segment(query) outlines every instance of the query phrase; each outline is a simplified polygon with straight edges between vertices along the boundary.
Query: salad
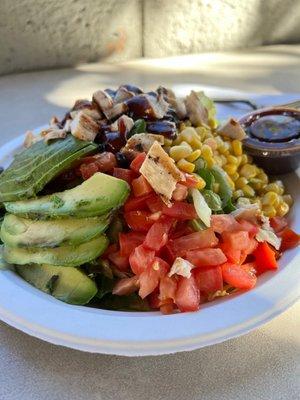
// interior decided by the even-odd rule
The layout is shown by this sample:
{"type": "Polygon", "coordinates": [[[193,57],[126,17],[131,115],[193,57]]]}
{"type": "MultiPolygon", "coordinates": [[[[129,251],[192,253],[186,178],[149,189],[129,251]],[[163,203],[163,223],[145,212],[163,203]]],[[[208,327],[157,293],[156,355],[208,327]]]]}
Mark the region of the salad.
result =
{"type": "Polygon", "coordinates": [[[2,265],[12,268],[30,284],[64,302],[114,310],[159,310],[165,314],[198,310],[203,303],[225,296],[252,289],[261,273],[278,270],[278,260],[283,252],[299,244],[300,236],[289,228],[286,216],[293,202],[280,179],[270,182],[268,177],[243,150],[242,140],[247,136],[238,121],[232,118],[222,124],[217,121],[215,105],[203,92],[192,92],[184,99],[176,98],[172,90],[160,87],[155,91],[144,93],[139,87],[124,85],[115,90],[99,90],[93,94],[92,100],[78,100],[62,120],[52,118],[48,128],[35,135],[27,133],[23,150],[15,156],[11,165],[0,174],[0,201],[2,205],[1,234],[2,265]]]}

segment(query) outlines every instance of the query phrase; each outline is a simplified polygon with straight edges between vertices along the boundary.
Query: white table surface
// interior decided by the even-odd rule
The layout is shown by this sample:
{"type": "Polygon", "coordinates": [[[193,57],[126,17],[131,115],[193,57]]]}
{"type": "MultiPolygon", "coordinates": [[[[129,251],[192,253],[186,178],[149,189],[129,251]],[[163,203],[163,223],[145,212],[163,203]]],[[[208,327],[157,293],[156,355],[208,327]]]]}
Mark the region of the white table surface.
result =
{"type": "MultiPolygon", "coordinates": [[[[256,331],[224,343],[195,351],[157,357],[129,358],[85,353],[52,345],[26,335],[0,322],[0,400],[6,400],[97,400],[140,399],[189,400],[194,399],[221,400],[282,400],[299,398],[300,388],[300,302],[287,311],[256,331]]],[[[97,64],[75,68],[7,76],[0,78],[0,145],[28,129],[44,124],[51,115],[62,115],[66,108],[77,98],[89,97],[95,89],[131,82],[147,88],[159,84],[171,85],[180,82],[191,84],[200,83],[264,93],[278,94],[285,91],[291,94],[284,99],[295,99],[300,91],[299,48],[280,47],[275,51],[240,54],[191,56],[163,60],[160,66],[157,60],[143,60],[116,66],[97,64]]]]}

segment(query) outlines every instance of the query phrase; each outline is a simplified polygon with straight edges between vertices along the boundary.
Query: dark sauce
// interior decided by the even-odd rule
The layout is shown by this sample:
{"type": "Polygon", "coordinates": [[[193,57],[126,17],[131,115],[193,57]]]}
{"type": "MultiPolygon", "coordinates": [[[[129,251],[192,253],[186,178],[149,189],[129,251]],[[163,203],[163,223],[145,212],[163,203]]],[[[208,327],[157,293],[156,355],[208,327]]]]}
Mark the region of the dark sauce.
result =
{"type": "Polygon", "coordinates": [[[148,122],[147,125],[146,129],[148,133],[157,134],[162,135],[170,139],[175,139],[177,135],[176,132],[176,126],[174,122],[162,120],[157,120],[159,121],[148,122]]]}

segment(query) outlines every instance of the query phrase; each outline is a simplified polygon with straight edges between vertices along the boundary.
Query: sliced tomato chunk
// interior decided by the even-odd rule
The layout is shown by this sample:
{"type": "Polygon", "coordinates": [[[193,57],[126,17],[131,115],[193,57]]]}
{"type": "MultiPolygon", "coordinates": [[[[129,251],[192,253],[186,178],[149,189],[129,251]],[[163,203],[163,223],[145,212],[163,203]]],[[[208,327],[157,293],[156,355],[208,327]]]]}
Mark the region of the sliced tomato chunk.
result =
{"type": "Polygon", "coordinates": [[[230,263],[225,263],[221,266],[222,272],[223,280],[230,285],[238,289],[247,290],[251,289],[255,286],[257,279],[256,275],[250,270],[239,265],[230,263]]]}
{"type": "Polygon", "coordinates": [[[168,234],[172,225],[174,222],[174,220],[170,218],[166,217],[161,220],[154,223],[149,230],[147,234],[144,242],[144,246],[156,251],[157,252],[167,243],[168,239],[168,234]]]}
{"type": "Polygon", "coordinates": [[[198,179],[193,175],[186,173],[184,174],[186,179],[183,181],[178,182],[182,185],[186,186],[188,188],[197,188],[198,184],[198,179]]]}
{"type": "Polygon", "coordinates": [[[198,268],[194,269],[193,272],[197,285],[201,293],[202,292],[203,292],[207,294],[213,292],[224,289],[223,288],[223,283],[222,270],[220,266],[214,266],[216,267],[212,267],[198,268]]]}
{"type": "Polygon", "coordinates": [[[176,221],[176,223],[174,229],[170,232],[170,236],[172,239],[176,239],[194,232],[194,230],[188,225],[188,221],[176,221]]]}
{"type": "Polygon", "coordinates": [[[119,179],[121,179],[125,181],[130,184],[132,184],[131,183],[135,176],[135,174],[132,170],[123,168],[119,168],[117,167],[113,169],[113,176],[119,179]]]}
{"type": "Polygon", "coordinates": [[[264,243],[259,243],[256,249],[253,254],[254,255],[257,268],[257,272],[260,274],[268,270],[274,270],[278,269],[278,267],[276,259],[276,254],[266,242],[262,242],[264,243]]]}
{"type": "Polygon", "coordinates": [[[212,215],[211,218],[211,226],[214,231],[215,232],[221,234],[226,231],[230,231],[236,227],[239,227],[238,223],[232,215],[226,214],[221,214],[217,215],[212,215]]]}
{"type": "Polygon", "coordinates": [[[160,250],[160,256],[164,259],[170,264],[174,264],[173,263],[176,257],[176,255],[173,249],[173,241],[171,240],[169,240],[167,244],[160,250]]]}
{"type": "Polygon", "coordinates": [[[160,197],[159,196],[155,194],[151,194],[147,200],[146,203],[149,209],[152,213],[161,212],[164,205],[164,204],[160,197]]]}
{"type": "Polygon", "coordinates": [[[132,232],[124,233],[120,233],[119,235],[120,255],[122,256],[129,257],[133,250],[141,244],[142,244],[145,239],[145,235],[144,233],[131,231],[132,232]]]}
{"type": "Polygon", "coordinates": [[[239,264],[241,260],[241,254],[242,254],[241,250],[236,249],[232,248],[232,246],[228,243],[224,242],[220,244],[220,247],[225,255],[226,255],[228,261],[232,263],[239,264]]]}
{"type": "Polygon", "coordinates": [[[108,255],[108,259],[121,271],[127,271],[129,267],[129,261],[128,256],[122,256],[119,251],[115,252],[114,252],[108,255]]]}
{"type": "Polygon", "coordinates": [[[197,218],[197,214],[194,206],[195,205],[184,202],[176,202],[176,201],[169,207],[165,204],[162,209],[162,213],[178,220],[191,220],[197,218]]]}
{"type": "Polygon", "coordinates": [[[147,202],[148,198],[152,195],[147,194],[146,195],[138,197],[130,196],[126,202],[124,206],[125,213],[126,212],[131,211],[146,210],[147,208],[147,202]]]}
{"type": "Polygon", "coordinates": [[[146,269],[140,274],[139,278],[139,282],[140,286],[139,293],[140,297],[143,299],[151,293],[157,288],[159,284],[160,278],[166,274],[170,266],[163,260],[158,257],[155,257],[150,265],[148,265],[146,269]]]}
{"type": "Polygon", "coordinates": [[[155,221],[155,220],[151,218],[152,214],[146,211],[132,211],[128,212],[125,212],[124,215],[125,220],[128,226],[134,231],[147,232],[155,221]]]}
{"type": "Polygon", "coordinates": [[[155,253],[153,250],[148,249],[142,245],[140,245],[134,249],[129,258],[129,262],[131,267],[132,272],[137,275],[140,275],[147,267],[152,265],[153,261],[154,261],[155,253]]]}
{"type": "Polygon", "coordinates": [[[184,256],[189,250],[209,248],[218,245],[218,239],[215,234],[213,230],[209,228],[198,232],[194,232],[184,236],[178,238],[173,240],[173,249],[176,255],[180,257],[184,256]]]}
{"type": "Polygon", "coordinates": [[[258,233],[259,229],[260,228],[256,225],[248,221],[244,220],[239,220],[240,229],[243,231],[249,232],[248,233],[250,238],[252,238],[258,233]]]}
{"type": "Polygon", "coordinates": [[[159,309],[161,304],[161,302],[159,298],[159,290],[157,287],[153,292],[149,294],[147,299],[150,307],[150,308],[155,309],[159,309]]]}
{"type": "Polygon", "coordinates": [[[130,167],[134,172],[139,173],[140,168],[144,161],[146,157],[146,153],[142,152],[144,153],[140,153],[134,158],[135,159],[131,162],[130,167]]]}
{"type": "Polygon", "coordinates": [[[185,186],[179,183],[177,183],[176,186],[175,190],[174,190],[172,195],[172,199],[176,201],[181,201],[185,200],[188,195],[188,188],[185,186]]]}
{"type": "Polygon", "coordinates": [[[119,296],[128,295],[134,293],[139,287],[139,285],[138,276],[132,276],[134,277],[120,279],[115,285],[112,292],[115,295],[121,295],[119,296]]]}
{"type": "Polygon", "coordinates": [[[143,196],[149,194],[153,192],[153,190],[151,186],[145,178],[142,175],[132,181],[132,188],[135,196],[138,197],[143,196]]]}
{"type": "Polygon", "coordinates": [[[178,280],[178,284],[175,298],[175,302],[178,307],[180,311],[184,312],[191,311],[195,311],[199,309],[200,303],[200,292],[197,286],[196,281],[192,274],[190,278],[181,277],[181,275],[178,280]]]}
{"type": "Polygon", "coordinates": [[[166,300],[171,299],[175,301],[176,292],[177,288],[177,281],[175,277],[175,276],[170,277],[166,275],[161,278],[161,279],[159,287],[159,297],[160,301],[164,302],[166,300]]]}
{"type": "Polygon", "coordinates": [[[233,231],[231,232],[223,232],[222,237],[225,243],[230,246],[233,250],[238,250],[242,251],[248,249],[250,240],[248,232],[244,231],[233,231]]]}
{"type": "Polygon", "coordinates": [[[283,229],[287,227],[288,223],[286,219],[283,217],[274,217],[270,219],[270,224],[273,229],[274,229],[275,233],[282,231],[283,229]]]}
{"type": "Polygon", "coordinates": [[[206,248],[208,249],[195,250],[191,250],[187,252],[186,257],[188,261],[197,267],[201,267],[219,265],[225,263],[227,260],[226,256],[220,248],[206,248]]]}
{"type": "Polygon", "coordinates": [[[300,235],[288,228],[286,228],[277,234],[279,235],[277,236],[281,237],[282,241],[280,249],[282,251],[296,247],[300,244],[300,235]]]}

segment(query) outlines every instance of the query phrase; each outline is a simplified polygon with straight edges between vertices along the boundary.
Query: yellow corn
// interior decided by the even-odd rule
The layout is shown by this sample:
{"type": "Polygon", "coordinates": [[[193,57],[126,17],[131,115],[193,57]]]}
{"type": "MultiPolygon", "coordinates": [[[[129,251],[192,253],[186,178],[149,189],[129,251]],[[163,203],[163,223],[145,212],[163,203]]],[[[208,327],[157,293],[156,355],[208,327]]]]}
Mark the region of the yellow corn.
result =
{"type": "Polygon", "coordinates": [[[164,139],[164,145],[167,146],[171,146],[173,142],[171,139],[165,138],[164,139]]]}
{"type": "Polygon", "coordinates": [[[268,217],[271,218],[276,216],[276,211],[274,207],[270,205],[265,205],[267,206],[263,206],[263,214],[268,217]]]}
{"type": "Polygon", "coordinates": [[[227,179],[231,188],[234,190],[235,189],[235,185],[233,181],[230,177],[231,176],[227,176],[227,179]]]}
{"type": "Polygon", "coordinates": [[[243,197],[244,195],[243,191],[241,190],[235,190],[233,193],[233,197],[235,200],[239,198],[239,197],[243,197]]]}
{"type": "Polygon", "coordinates": [[[215,164],[215,162],[213,158],[214,157],[207,157],[205,160],[207,164],[207,165],[208,168],[212,168],[215,164]]]}
{"type": "Polygon", "coordinates": [[[197,184],[196,188],[200,190],[202,190],[206,185],[206,183],[203,178],[202,179],[199,175],[195,174],[193,175],[195,176],[197,180],[197,184]]]}
{"type": "Polygon", "coordinates": [[[240,164],[243,165],[247,164],[248,160],[248,156],[246,154],[242,154],[241,156],[241,160],[240,164]]]}
{"type": "Polygon", "coordinates": [[[234,155],[229,155],[228,157],[227,155],[227,159],[228,163],[229,163],[233,164],[238,165],[238,161],[237,157],[233,156],[234,155]]]}
{"type": "Polygon", "coordinates": [[[276,209],[276,214],[280,217],[282,217],[288,213],[289,209],[289,205],[287,203],[283,202],[281,204],[280,203],[276,209]]]}
{"type": "Polygon", "coordinates": [[[219,152],[222,154],[229,154],[229,146],[228,142],[224,142],[223,140],[223,144],[218,147],[219,152]]]}
{"type": "Polygon", "coordinates": [[[263,184],[267,184],[268,182],[268,176],[263,172],[259,172],[257,176],[255,177],[259,179],[263,182],[263,184]]]}
{"type": "Polygon", "coordinates": [[[241,189],[246,185],[248,184],[248,180],[244,177],[242,177],[238,178],[235,182],[235,186],[237,189],[241,189]]]}
{"type": "Polygon", "coordinates": [[[255,177],[257,173],[257,169],[255,165],[248,164],[244,164],[240,170],[240,175],[248,179],[253,178],[255,177]]]}
{"type": "Polygon", "coordinates": [[[278,205],[279,199],[278,194],[273,191],[268,191],[262,198],[262,204],[265,205],[275,205],[277,203],[278,205]]]}
{"type": "Polygon", "coordinates": [[[222,167],[224,168],[223,169],[227,172],[227,174],[231,175],[237,172],[237,165],[229,163],[222,167]]]}
{"type": "Polygon", "coordinates": [[[206,133],[206,128],[202,127],[196,127],[195,129],[197,134],[201,141],[204,141],[206,133]]]}
{"type": "Polygon", "coordinates": [[[240,197],[239,199],[238,197],[237,204],[239,207],[251,204],[250,199],[245,197],[240,197]]]}
{"type": "Polygon", "coordinates": [[[278,183],[272,182],[274,183],[267,184],[264,188],[264,190],[265,192],[272,191],[280,195],[282,195],[284,192],[283,184],[281,187],[278,183]]]}
{"type": "Polygon", "coordinates": [[[194,162],[195,161],[199,158],[201,154],[201,150],[199,149],[194,151],[190,154],[190,155],[186,157],[186,160],[190,162],[194,162]]]}
{"type": "Polygon", "coordinates": [[[186,127],[185,123],[181,122],[180,121],[179,130],[180,132],[186,128],[186,127]]]}
{"type": "Polygon", "coordinates": [[[185,129],[180,133],[180,137],[185,141],[191,145],[194,149],[201,147],[201,141],[194,127],[189,127],[185,129]]]}
{"type": "Polygon", "coordinates": [[[170,152],[170,157],[177,161],[186,157],[190,155],[193,151],[191,147],[187,144],[185,145],[184,143],[186,142],[183,142],[179,145],[171,147],[170,152]]]}
{"type": "Polygon", "coordinates": [[[238,172],[235,172],[235,173],[231,175],[231,179],[235,182],[239,177],[239,176],[238,172]]]}
{"type": "Polygon", "coordinates": [[[195,166],[193,163],[189,162],[182,158],[177,162],[177,166],[181,171],[185,172],[190,173],[194,172],[195,166]]]}
{"type": "Polygon", "coordinates": [[[233,140],[232,142],[232,146],[233,152],[235,156],[242,156],[242,142],[238,140],[233,140]]]}
{"type": "Polygon", "coordinates": [[[287,203],[287,204],[290,208],[293,204],[293,199],[291,195],[283,195],[282,197],[284,202],[287,203]]]}
{"type": "Polygon", "coordinates": [[[225,155],[221,154],[223,155],[220,155],[220,157],[222,160],[222,165],[225,165],[227,163],[227,159],[225,155]]]}
{"type": "Polygon", "coordinates": [[[208,145],[213,151],[217,149],[218,146],[217,143],[214,138],[208,138],[204,140],[204,145],[208,145]]]}
{"type": "Polygon", "coordinates": [[[249,185],[254,189],[256,190],[260,190],[263,186],[263,182],[260,180],[256,178],[252,178],[249,181],[249,185]]]}
{"type": "Polygon", "coordinates": [[[253,188],[251,186],[247,185],[245,185],[242,189],[243,192],[246,197],[251,197],[255,196],[255,192],[253,188]]]}
{"type": "Polygon", "coordinates": [[[211,147],[205,144],[202,147],[201,151],[202,157],[206,160],[207,158],[211,158],[213,157],[213,153],[211,147]]]}

